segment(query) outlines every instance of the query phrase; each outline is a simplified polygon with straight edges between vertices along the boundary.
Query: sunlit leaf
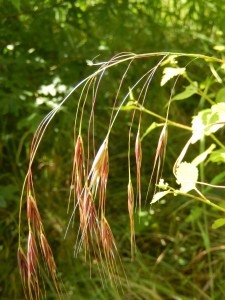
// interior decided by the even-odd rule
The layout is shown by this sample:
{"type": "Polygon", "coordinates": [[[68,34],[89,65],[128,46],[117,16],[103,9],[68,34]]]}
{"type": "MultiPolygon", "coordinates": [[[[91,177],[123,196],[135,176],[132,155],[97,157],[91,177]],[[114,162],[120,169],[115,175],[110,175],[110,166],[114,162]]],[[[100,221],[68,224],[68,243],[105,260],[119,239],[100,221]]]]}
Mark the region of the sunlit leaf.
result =
{"type": "Polygon", "coordinates": [[[166,191],[158,192],[154,195],[152,200],[151,203],[151,204],[155,203],[161,199],[166,195],[171,192],[168,190],[166,191]]]}
{"type": "Polygon", "coordinates": [[[180,191],[183,193],[186,193],[196,188],[196,183],[198,179],[198,171],[197,167],[190,163],[184,162],[182,162],[178,167],[176,171],[176,173],[177,183],[181,185],[180,191]]]}
{"type": "Polygon", "coordinates": [[[170,55],[167,57],[168,58],[164,60],[161,64],[161,66],[163,66],[167,64],[174,65],[178,64],[177,63],[177,60],[175,59],[179,56],[177,55],[170,55]]]}
{"type": "Polygon", "coordinates": [[[161,86],[165,85],[165,83],[174,77],[179,75],[183,75],[185,72],[185,68],[174,68],[168,67],[163,70],[163,74],[161,82],[161,86]]]}
{"type": "Polygon", "coordinates": [[[223,45],[217,45],[212,48],[215,50],[221,52],[225,50],[225,46],[223,45]]]}
{"type": "Polygon", "coordinates": [[[211,109],[205,109],[199,112],[198,115],[193,118],[192,125],[193,134],[192,139],[192,143],[194,143],[199,140],[205,135],[210,135],[210,134],[215,132],[224,126],[225,118],[225,103],[222,102],[211,106],[213,107],[209,108],[211,109]]]}

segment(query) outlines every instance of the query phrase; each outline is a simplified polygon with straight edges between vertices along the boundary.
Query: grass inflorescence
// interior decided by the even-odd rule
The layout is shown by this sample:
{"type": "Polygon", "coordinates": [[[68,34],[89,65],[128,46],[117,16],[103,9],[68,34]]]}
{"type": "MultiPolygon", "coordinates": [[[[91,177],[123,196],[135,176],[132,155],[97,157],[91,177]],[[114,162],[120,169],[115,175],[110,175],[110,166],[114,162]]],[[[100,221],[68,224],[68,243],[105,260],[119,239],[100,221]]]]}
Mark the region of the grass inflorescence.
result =
{"type": "MultiPolygon", "coordinates": [[[[77,84],[61,103],[50,112],[43,120],[37,129],[31,145],[29,165],[22,192],[20,203],[19,232],[18,263],[24,292],[27,299],[41,299],[45,293],[45,284],[41,274],[43,264],[53,282],[58,296],[62,297],[61,283],[57,275],[57,270],[52,250],[47,238],[39,210],[33,182],[32,167],[39,146],[47,127],[57,112],[73,92],[82,86],[75,116],[74,135],[74,150],[72,171],[67,212],[70,216],[65,236],[75,221],[76,212],[79,211],[79,227],[74,252],[76,257],[83,250],[85,254],[85,258],[91,262],[96,260],[103,285],[106,277],[110,280],[111,284],[118,289],[124,285],[122,276],[126,279],[126,275],[116,242],[107,213],[107,207],[111,205],[107,201],[107,189],[111,165],[110,164],[110,137],[120,112],[125,111],[133,111],[129,124],[128,137],[128,149],[127,202],[130,227],[131,257],[135,258],[136,244],[134,217],[135,213],[141,214],[142,200],[142,168],[143,162],[142,137],[147,135],[142,132],[142,114],[150,114],[161,121],[162,130],[159,136],[154,158],[149,172],[150,176],[146,194],[146,203],[149,198],[153,177],[155,177],[152,204],[158,201],[167,194],[178,195],[184,195],[223,211],[224,209],[209,199],[197,188],[198,184],[208,185],[207,184],[191,177],[199,164],[210,154],[209,150],[203,158],[199,158],[197,163],[184,163],[185,156],[189,148],[204,135],[211,136],[218,145],[224,147],[214,134],[216,125],[220,125],[218,129],[224,127],[224,119],[219,119],[206,125],[199,134],[200,138],[196,138],[196,132],[192,127],[170,120],[170,109],[173,98],[171,93],[165,116],[153,112],[145,107],[148,92],[153,78],[158,69],[170,62],[170,57],[177,58],[184,57],[188,60],[200,59],[220,63],[225,63],[223,60],[202,55],[192,54],[164,53],[136,54],[130,53],[123,53],[116,55],[109,61],[97,64],[99,68],[91,75],[77,84]],[[128,64],[122,76],[111,108],[111,114],[101,143],[97,137],[95,121],[95,110],[98,100],[98,93],[105,75],[111,68],[121,64],[128,64]],[[192,135],[177,158],[173,170],[177,183],[181,185],[180,191],[164,182],[162,178],[168,137],[168,129],[170,125],[192,133],[192,135]],[[133,62],[142,59],[153,59],[158,61],[152,66],[131,86],[126,81],[127,74],[132,66],[133,62]],[[27,207],[27,243],[26,250],[23,249],[21,236],[22,232],[21,216],[23,212],[22,203],[25,196],[27,207]],[[85,109],[90,100],[91,108],[87,128],[83,125],[85,109]],[[135,157],[135,179],[132,167],[131,157],[135,157]],[[184,174],[182,167],[186,166],[191,174],[184,174]],[[137,95],[136,100],[131,96],[134,91],[137,95]],[[192,190],[196,191],[197,195],[188,193],[192,190]],[[121,93],[122,89],[125,89],[125,96],[121,93]],[[132,143],[134,133],[135,137],[134,145],[132,143]],[[214,128],[211,132],[209,128],[214,128]]],[[[163,85],[176,75],[174,89],[179,77],[184,75],[185,68],[176,68],[175,72],[169,74],[167,69],[164,73],[162,84],[163,85]]],[[[224,188],[216,185],[214,187],[224,188]]],[[[189,66],[190,62],[185,66],[189,66]]]]}

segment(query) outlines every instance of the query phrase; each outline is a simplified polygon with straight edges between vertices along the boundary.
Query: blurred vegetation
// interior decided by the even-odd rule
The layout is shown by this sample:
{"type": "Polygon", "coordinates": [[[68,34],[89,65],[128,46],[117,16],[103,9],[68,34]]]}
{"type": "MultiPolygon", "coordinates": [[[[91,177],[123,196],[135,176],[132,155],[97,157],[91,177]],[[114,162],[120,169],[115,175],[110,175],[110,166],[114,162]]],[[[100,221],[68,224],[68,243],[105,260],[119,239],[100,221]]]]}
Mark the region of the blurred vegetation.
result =
{"type": "MultiPolygon", "coordinates": [[[[0,129],[1,133],[0,146],[0,234],[0,259],[1,263],[0,282],[0,299],[24,299],[17,266],[18,216],[20,193],[28,165],[30,144],[34,133],[39,123],[48,112],[57,105],[75,84],[95,70],[90,63],[107,60],[118,52],[127,51],[138,53],[165,51],[200,53],[224,58],[225,5],[221,1],[133,0],[118,1],[91,0],[85,1],[61,0],[12,0],[8,1],[0,0],[0,129]]],[[[60,274],[70,299],[225,299],[224,261],[225,255],[225,241],[223,229],[212,230],[211,226],[214,220],[221,217],[222,213],[186,198],[173,198],[162,201],[150,210],[147,204],[143,209],[143,216],[136,223],[138,255],[134,261],[130,262],[129,229],[129,217],[127,211],[127,140],[130,118],[130,112],[121,113],[112,135],[112,145],[110,149],[110,162],[113,166],[107,197],[108,204],[107,211],[130,284],[128,287],[124,281],[124,293],[119,294],[109,286],[103,287],[97,269],[94,265],[90,279],[89,263],[85,263],[82,253],[76,260],[73,255],[73,249],[76,237],[75,229],[70,231],[67,238],[63,239],[68,220],[68,216],[66,212],[73,158],[73,125],[79,93],[75,92],[54,119],[49,127],[38,151],[34,166],[34,178],[39,207],[60,274]]],[[[104,88],[100,92],[101,101],[96,108],[95,117],[98,128],[96,135],[97,140],[101,141],[107,131],[106,124],[109,119],[114,98],[125,67],[119,66],[109,71],[104,80],[104,88]]],[[[156,74],[151,86],[151,110],[165,116],[165,106],[169,98],[172,85],[160,88],[161,74],[156,74]]],[[[171,111],[172,119],[190,126],[191,118],[202,105],[195,94],[189,101],[174,104],[171,111]]],[[[176,129],[168,142],[167,157],[164,176],[168,177],[177,155],[187,139],[188,135],[177,135],[176,129]]],[[[143,156],[151,158],[143,162],[143,184],[147,185],[159,134],[154,131],[150,139],[143,142],[143,156]]],[[[212,73],[208,64],[201,61],[188,68],[192,80],[204,84],[212,79],[212,73]]],[[[149,61],[142,60],[134,64],[126,78],[132,85],[148,66],[149,61]]],[[[216,95],[223,85],[225,75],[221,73],[222,82],[218,84],[210,84],[207,92],[216,95]]],[[[222,165],[215,165],[206,176],[211,181],[222,169],[222,165]]],[[[211,192],[212,197],[224,205],[224,191],[211,192]]],[[[155,119],[146,115],[143,118],[143,133],[155,119]]],[[[53,288],[49,282],[47,299],[56,299],[53,288]]],[[[176,93],[181,92],[184,84],[181,80],[176,87],[176,93]]],[[[87,105],[84,122],[88,123],[89,113],[87,105]]]]}

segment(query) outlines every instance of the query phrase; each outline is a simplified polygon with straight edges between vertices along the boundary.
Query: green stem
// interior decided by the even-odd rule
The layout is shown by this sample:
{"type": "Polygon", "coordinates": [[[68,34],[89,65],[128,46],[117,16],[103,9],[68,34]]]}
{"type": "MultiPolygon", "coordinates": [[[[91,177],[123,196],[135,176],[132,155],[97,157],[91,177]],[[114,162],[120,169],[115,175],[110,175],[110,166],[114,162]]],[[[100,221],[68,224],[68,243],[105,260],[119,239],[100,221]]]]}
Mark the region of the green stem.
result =
{"type": "Polygon", "coordinates": [[[225,208],[222,207],[212,202],[208,199],[204,197],[203,199],[203,197],[199,197],[191,194],[185,193],[180,192],[179,190],[175,190],[175,189],[171,187],[167,187],[169,188],[171,192],[169,193],[179,195],[194,199],[202,202],[212,207],[216,208],[216,209],[225,213],[225,208]]]}

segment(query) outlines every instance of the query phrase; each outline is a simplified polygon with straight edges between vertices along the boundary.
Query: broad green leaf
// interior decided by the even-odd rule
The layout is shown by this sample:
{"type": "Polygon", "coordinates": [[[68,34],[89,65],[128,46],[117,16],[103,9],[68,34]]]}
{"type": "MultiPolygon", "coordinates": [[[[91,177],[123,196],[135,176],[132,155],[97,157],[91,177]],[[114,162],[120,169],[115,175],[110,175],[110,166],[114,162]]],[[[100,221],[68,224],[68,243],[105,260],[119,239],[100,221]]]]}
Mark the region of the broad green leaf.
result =
{"type": "Polygon", "coordinates": [[[224,102],[225,102],[225,87],[224,87],[222,88],[218,91],[218,92],[216,96],[216,101],[217,103],[224,102]]]}
{"type": "Polygon", "coordinates": [[[211,146],[206,150],[195,158],[192,162],[191,164],[195,166],[196,166],[203,162],[209,154],[213,153],[212,152],[216,147],[216,145],[215,144],[211,144],[211,146]]]}
{"type": "Polygon", "coordinates": [[[163,74],[161,82],[161,86],[165,85],[167,81],[168,81],[174,77],[179,75],[183,75],[185,72],[185,68],[174,68],[168,67],[163,70],[163,74]]]}
{"type": "Polygon", "coordinates": [[[218,219],[215,221],[214,222],[212,225],[212,228],[215,229],[219,228],[220,227],[225,225],[225,218],[221,218],[219,219],[218,219]]]}
{"type": "Polygon", "coordinates": [[[172,101],[179,100],[181,100],[186,99],[190,97],[198,92],[198,85],[196,81],[193,86],[193,84],[186,87],[184,91],[178,94],[172,98],[172,101]]]}
{"type": "Polygon", "coordinates": [[[154,195],[152,200],[151,203],[151,204],[155,203],[161,199],[166,195],[171,192],[168,190],[166,191],[158,192],[154,195]]]}

